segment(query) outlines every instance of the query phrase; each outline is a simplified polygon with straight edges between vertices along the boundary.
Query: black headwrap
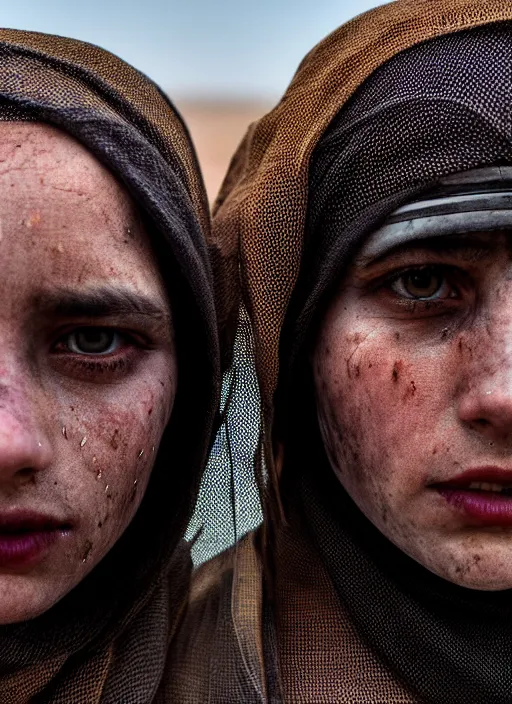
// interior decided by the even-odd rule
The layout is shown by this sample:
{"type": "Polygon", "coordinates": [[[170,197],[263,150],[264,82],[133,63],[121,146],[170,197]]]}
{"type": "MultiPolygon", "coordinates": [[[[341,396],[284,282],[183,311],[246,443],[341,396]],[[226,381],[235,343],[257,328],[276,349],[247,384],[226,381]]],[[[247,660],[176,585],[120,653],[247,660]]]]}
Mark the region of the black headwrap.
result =
{"type": "Polygon", "coordinates": [[[319,437],[311,382],[305,350],[323,311],[325,301],[336,288],[357,248],[394,210],[426,189],[434,188],[443,176],[476,168],[512,163],[512,26],[507,22],[437,38],[401,53],[377,70],[338,114],[314,150],[310,168],[306,238],[301,270],[281,337],[281,368],[291,371],[279,381],[277,414],[286,449],[282,494],[286,503],[299,500],[339,597],[353,619],[356,629],[422,701],[432,704],[501,704],[512,701],[512,660],[510,656],[512,593],[481,593],[455,586],[433,575],[398,550],[369,523],[333,477],[319,437]]]}
{"type": "Polygon", "coordinates": [[[162,677],[173,623],[187,587],[189,560],[180,543],[195,501],[218,403],[219,372],[218,349],[211,277],[204,240],[209,223],[205,195],[189,136],[173,106],[154,84],[122,61],[96,47],[58,37],[7,30],[0,31],[0,120],[36,120],[50,123],[74,136],[116,175],[132,196],[144,218],[172,304],[179,368],[179,382],[172,417],[162,439],[146,495],[131,525],[101,563],[68,595],[42,616],[24,623],[0,627],[0,691],[4,692],[3,678],[24,671],[22,686],[38,668],[56,671],[51,685],[44,690],[42,701],[92,704],[86,689],[97,676],[101,702],[151,702],[162,677]],[[115,647],[108,657],[98,660],[100,653],[115,642],[115,647]]]}

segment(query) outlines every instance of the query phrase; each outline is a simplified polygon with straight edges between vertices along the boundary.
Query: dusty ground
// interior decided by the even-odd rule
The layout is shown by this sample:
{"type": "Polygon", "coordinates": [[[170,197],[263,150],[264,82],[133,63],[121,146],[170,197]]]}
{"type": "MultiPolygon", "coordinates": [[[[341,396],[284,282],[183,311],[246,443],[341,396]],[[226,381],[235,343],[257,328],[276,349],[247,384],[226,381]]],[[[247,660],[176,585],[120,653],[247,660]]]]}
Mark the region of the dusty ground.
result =
{"type": "Polygon", "coordinates": [[[242,138],[249,124],[263,115],[271,106],[267,104],[256,102],[245,102],[185,101],[175,100],[176,104],[189,128],[199,157],[210,201],[214,199],[219,189],[232,155],[242,138]]]}

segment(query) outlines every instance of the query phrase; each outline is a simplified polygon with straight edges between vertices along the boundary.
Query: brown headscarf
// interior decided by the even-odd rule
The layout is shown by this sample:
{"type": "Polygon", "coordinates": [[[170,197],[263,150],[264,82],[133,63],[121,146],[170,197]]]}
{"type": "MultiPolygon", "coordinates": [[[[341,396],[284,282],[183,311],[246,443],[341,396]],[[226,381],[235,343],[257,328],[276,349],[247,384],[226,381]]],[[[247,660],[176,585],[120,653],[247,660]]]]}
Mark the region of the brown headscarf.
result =
{"type": "MultiPolygon", "coordinates": [[[[363,15],[337,30],[306,56],[278,107],[250,128],[234,158],[216,204],[211,242],[226,363],[229,364],[239,308],[243,305],[251,323],[261,395],[264,457],[258,470],[270,469],[270,500],[263,554],[267,561],[263,594],[288,613],[289,634],[285,647],[290,702],[361,701],[365,676],[372,680],[367,701],[508,702],[512,672],[503,644],[508,620],[502,618],[508,595],[486,605],[454,590],[448,596],[443,585],[427,583],[415,572],[417,591],[396,582],[373,557],[373,549],[381,550],[390,572],[404,568],[399,556],[384,551],[373,532],[362,547],[363,520],[350,512],[350,501],[342,503],[324,465],[324,453],[315,436],[316,423],[313,396],[289,391],[299,380],[297,344],[303,345],[319,311],[321,299],[361,240],[401,203],[447,174],[512,160],[509,97],[511,89],[509,53],[512,4],[490,0],[398,0],[363,15]],[[489,68],[498,67],[499,76],[484,73],[485,60],[468,67],[470,87],[465,103],[464,64],[447,61],[446,86],[440,79],[440,105],[453,88],[451,133],[436,132],[436,108],[422,134],[421,101],[407,113],[405,148],[396,124],[388,126],[381,110],[378,134],[389,138],[381,167],[376,150],[370,151],[372,121],[388,95],[378,95],[377,80],[364,92],[381,67],[410,50],[413,59],[398,66],[401,77],[418,68],[413,47],[440,45],[440,63],[425,53],[431,71],[425,101],[437,99],[435,73],[444,56],[457,56],[457,41],[444,53],[441,37],[470,35],[487,24],[490,32],[477,36],[475,57],[484,60],[489,41],[489,68]],[[314,550],[288,538],[279,520],[280,497],[296,537],[308,524],[314,550]],[[308,478],[293,497],[287,494],[294,471],[308,478]],[[306,406],[310,413],[292,437],[286,433],[286,423],[306,415],[306,406]],[[353,523],[355,536],[336,523],[341,514],[353,523]],[[393,154],[397,161],[396,174],[386,172],[380,180],[371,175],[392,169],[393,154]],[[331,138],[345,149],[337,164],[337,149],[326,142],[331,138]],[[477,91],[479,79],[490,89],[481,97],[477,91]],[[486,617],[466,619],[478,606],[486,617]],[[492,89],[495,77],[500,93],[495,104],[492,89]],[[478,672],[479,654],[485,655],[482,671],[478,672]],[[346,609],[344,622],[336,596],[346,609]],[[503,33],[506,52],[498,53],[503,33]],[[311,178],[323,184],[314,191],[311,178]],[[450,619],[457,603],[457,622],[450,619]],[[400,146],[394,154],[392,136],[400,146]],[[314,660],[318,670],[307,669],[314,660]],[[395,675],[382,669],[382,661],[395,675]],[[491,657],[501,650],[501,660],[491,657]]],[[[257,701],[273,700],[274,653],[284,653],[264,631],[269,621],[262,608],[267,691],[257,701]]],[[[234,551],[231,605],[237,603],[239,559],[248,545],[246,541],[234,551]]],[[[262,657],[255,649],[252,660],[242,652],[247,673],[262,657]]],[[[232,612],[237,638],[245,635],[232,612]]],[[[450,124],[448,107],[438,126],[450,124]]],[[[471,56],[472,38],[463,49],[471,56]]],[[[406,81],[398,105],[410,86],[406,81]]],[[[282,640],[278,617],[277,640],[282,640]]],[[[392,84],[392,71],[385,78],[392,84]]]]}
{"type": "MultiPolygon", "coordinates": [[[[304,243],[308,188],[308,169],[313,150],[335,116],[370,75],[392,57],[412,46],[436,37],[483,25],[512,19],[512,4],[498,0],[397,0],[365,13],[339,28],[320,43],[305,57],[285,94],[275,109],[251,126],[234,156],[214,208],[213,230],[210,240],[225,364],[229,364],[240,302],[247,308],[253,329],[256,360],[266,429],[272,426],[274,393],[278,385],[280,335],[289,302],[299,274],[304,243]]],[[[276,458],[267,435],[268,463],[276,458]]]]}
{"type": "Polygon", "coordinates": [[[100,564],[74,590],[42,616],[28,622],[0,627],[0,700],[6,704],[20,704],[30,701],[74,704],[167,702],[166,660],[173,631],[185,599],[190,567],[188,553],[181,541],[196,498],[218,404],[219,386],[218,346],[212,284],[205,243],[209,222],[206,198],[194,151],[182,120],[163,93],[151,81],[118,58],[94,46],[65,38],[12,30],[0,30],[0,120],[37,120],[52,124],[74,136],[117,176],[135,201],[145,221],[173,306],[180,377],[172,418],[164,434],[145,497],[131,525],[100,564]]]}

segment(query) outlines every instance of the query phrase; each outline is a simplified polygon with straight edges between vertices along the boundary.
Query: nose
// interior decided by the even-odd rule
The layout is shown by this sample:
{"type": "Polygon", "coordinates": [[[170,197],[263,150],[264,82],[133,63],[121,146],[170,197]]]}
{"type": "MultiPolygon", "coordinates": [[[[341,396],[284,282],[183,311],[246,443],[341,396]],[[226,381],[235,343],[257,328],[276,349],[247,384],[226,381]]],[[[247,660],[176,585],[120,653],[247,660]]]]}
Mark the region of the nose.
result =
{"type": "MultiPolygon", "coordinates": [[[[459,419],[490,441],[512,444],[512,316],[508,335],[502,326],[492,334],[488,326],[486,336],[481,334],[467,346],[470,351],[465,360],[463,353],[462,365],[463,373],[466,380],[459,395],[458,404],[459,419]]],[[[463,344],[458,346],[463,350],[463,344]]]]}
{"type": "Polygon", "coordinates": [[[17,486],[33,479],[37,473],[47,467],[51,459],[51,449],[49,441],[45,434],[37,431],[36,424],[18,415],[16,408],[10,407],[8,403],[1,403],[0,408],[0,487],[8,485],[17,486]]]}

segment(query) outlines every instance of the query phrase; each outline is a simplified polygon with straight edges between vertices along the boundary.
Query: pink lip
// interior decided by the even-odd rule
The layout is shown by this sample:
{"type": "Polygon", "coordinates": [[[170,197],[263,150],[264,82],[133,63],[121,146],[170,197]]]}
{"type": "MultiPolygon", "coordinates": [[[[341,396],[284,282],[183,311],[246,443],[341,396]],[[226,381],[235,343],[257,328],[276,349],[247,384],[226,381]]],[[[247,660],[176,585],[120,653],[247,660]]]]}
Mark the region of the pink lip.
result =
{"type": "Polygon", "coordinates": [[[32,566],[41,561],[49,551],[52,545],[60,538],[69,533],[72,525],[51,517],[27,511],[18,511],[16,512],[0,514],[0,568],[18,568],[32,566]]]}
{"type": "Polygon", "coordinates": [[[512,470],[507,470],[500,468],[489,466],[473,469],[465,472],[452,479],[432,486],[454,508],[463,513],[475,523],[480,525],[495,526],[512,526],[512,496],[502,495],[488,491],[470,490],[469,485],[473,482],[502,483],[512,484],[512,470]]]}

